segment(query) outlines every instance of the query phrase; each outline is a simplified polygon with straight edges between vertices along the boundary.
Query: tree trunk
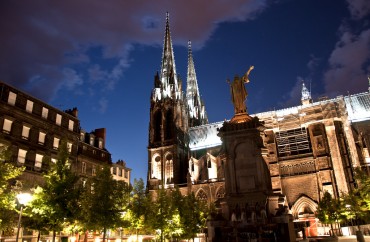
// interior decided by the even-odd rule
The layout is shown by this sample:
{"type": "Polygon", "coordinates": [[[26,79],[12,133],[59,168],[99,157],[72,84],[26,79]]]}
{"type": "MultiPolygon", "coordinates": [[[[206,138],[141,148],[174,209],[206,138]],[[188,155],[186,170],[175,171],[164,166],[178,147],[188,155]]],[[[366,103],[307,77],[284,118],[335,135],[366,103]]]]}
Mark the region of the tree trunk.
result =
{"type": "Polygon", "coordinates": [[[88,230],[86,230],[85,233],[84,238],[84,242],[88,242],[88,230]]]}
{"type": "Polygon", "coordinates": [[[106,228],[104,226],[103,233],[103,242],[105,242],[106,232],[106,228]]]}
{"type": "Polygon", "coordinates": [[[54,229],[53,232],[53,237],[52,242],[55,242],[56,235],[56,231],[54,229]]]}
{"type": "Polygon", "coordinates": [[[37,242],[38,241],[40,241],[41,233],[40,229],[38,232],[37,242]]]}

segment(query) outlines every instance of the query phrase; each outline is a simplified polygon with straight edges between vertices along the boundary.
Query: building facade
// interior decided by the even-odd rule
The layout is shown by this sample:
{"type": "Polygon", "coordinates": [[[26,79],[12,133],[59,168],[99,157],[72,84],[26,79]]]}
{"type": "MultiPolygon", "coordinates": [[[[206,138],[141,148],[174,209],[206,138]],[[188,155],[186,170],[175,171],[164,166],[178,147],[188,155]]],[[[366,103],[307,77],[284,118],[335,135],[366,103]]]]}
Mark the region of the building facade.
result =
{"type": "MultiPolygon", "coordinates": [[[[12,161],[19,166],[24,166],[25,170],[20,178],[25,189],[30,188],[43,183],[42,175],[49,169],[49,161],[56,162],[60,143],[64,139],[67,143],[68,150],[70,154],[69,158],[71,162],[72,168],[82,178],[94,175],[98,167],[104,164],[112,165],[111,155],[105,147],[106,133],[105,128],[97,129],[91,132],[86,132],[81,129],[78,117],[78,109],[74,108],[70,110],[62,111],[5,83],[0,82],[0,126],[1,130],[0,135],[0,144],[10,147],[12,154],[12,161]]],[[[132,171],[128,169],[129,174],[132,171]]]]}
{"type": "MultiPolygon", "coordinates": [[[[355,182],[353,178],[355,167],[361,167],[368,171],[370,161],[368,148],[370,143],[370,96],[368,92],[322,100],[313,102],[309,91],[303,83],[301,103],[293,107],[275,111],[251,114],[264,123],[264,131],[260,133],[263,141],[262,156],[269,170],[273,194],[285,195],[288,206],[296,220],[314,219],[317,205],[326,190],[336,197],[352,189],[355,182]]],[[[169,20],[167,15],[161,73],[156,74],[151,98],[148,155],[148,191],[153,192],[161,187],[170,188],[178,186],[184,195],[193,191],[198,198],[216,204],[225,196],[225,166],[226,158],[224,145],[218,134],[225,122],[208,123],[204,106],[200,98],[190,43],[189,51],[186,95],[182,93],[181,81],[176,78],[176,70],[169,29],[169,20]]]]}

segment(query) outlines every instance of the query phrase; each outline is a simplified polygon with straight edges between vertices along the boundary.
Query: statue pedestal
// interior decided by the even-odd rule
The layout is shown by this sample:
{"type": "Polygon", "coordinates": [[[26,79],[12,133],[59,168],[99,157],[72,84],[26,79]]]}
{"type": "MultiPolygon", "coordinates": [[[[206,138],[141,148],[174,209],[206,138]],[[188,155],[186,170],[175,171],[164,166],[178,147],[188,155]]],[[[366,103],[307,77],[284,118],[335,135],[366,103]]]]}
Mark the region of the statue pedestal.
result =
{"type": "Polygon", "coordinates": [[[220,129],[219,135],[223,141],[223,145],[226,156],[225,169],[225,190],[226,194],[224,207],[222,209],[223,215],[227,220],[231,220],[233,213],[236,220],[240,220],[243,214],[245,219],[252,221],[261,217],[262,209],[266,214],[266,207],[267,197],[272,194],[271,181],[269,170],[262,156],[263,141],[261,137],[264,127],[259,121],[257,117],[252,117],[245,113],[234,115],[230,122],[225,122],[220,129]],[[255,218],[250,217],[255,213],[255,218]]]}

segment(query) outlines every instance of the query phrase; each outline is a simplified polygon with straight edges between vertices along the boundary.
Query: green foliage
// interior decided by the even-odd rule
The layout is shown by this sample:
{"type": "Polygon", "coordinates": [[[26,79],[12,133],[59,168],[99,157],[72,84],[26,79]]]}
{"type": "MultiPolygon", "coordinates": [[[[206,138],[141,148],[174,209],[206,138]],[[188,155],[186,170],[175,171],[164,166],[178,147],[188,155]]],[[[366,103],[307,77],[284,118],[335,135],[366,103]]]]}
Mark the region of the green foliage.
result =
{"type": "Polygon", "coordinates": [[[131,233],[139,234],[140,233],[145,234],[146,230],[149,226],[145,226],[145,219],[148,215],[150,208],[151,210],[150,203],[150,198],[146,192],[145,187],[144,181],[140,178],[139,180],[134,179],[132,194],[131,192],[130,204],[125,216],[126,220],[129,220],[129,226],[131,230],[131,233]]]}
{"type": "Polygon", "coordinates": [[[334,199],[330,193],[326,191],[324,194],[323,198],[319,201],[317,212],[317,216],[320,221],[325,224],[330,224],[331,226],[336,223],[338,223],[344,220],[345,218],[343,214],[343,204],[340,199],[334,199]]]}
{"type": "Polygon", "coordinates": [[[34,192],[33,197],[33,201],[26,207],[25,214],[29,216],[29,226],[39,230],[44,229],[55,232],[60,231],[69,223],[73,223],[78,213],[79,209],[78,203],[79,199],[79,190],[77,186],[78,176],[72,172],[69,158],[69,154],[66,141],[63,139],[59,148],[58,158],[55,164],[50,161],[50,169],[44,176],[45,184],[42,188],[38,187],[34,192]]]}
{"type": "Polygon", "coordinates": [[[82,212],[81,221],[85,228],[92,230],[103,230],[104,235],[103,239],[105,239],[105,234],[107,229],[121,227],[122,225],[122,214],[126,209],[129,193],[129,188],[125,182],[121,182],[114,180],[110,172],[110,168],[105,165],[102,169],[98,169],[96,175],[88,179],[85,186],[85,189],[82,195],[82,206],[81,208],[82,212]]]}
{"type": "Polygon", "coordinates": [[[182,218],[182,225],[183,231],[182,238],[189,239],[194,238],[206,225],[206,220],[208,216],[209,210],[205,201],[198,200],[193,193],[183,198],[183,203],[181,207],[180,214],[182,218]]]}
{"type": "Polygon", "coordinates": [[[364,222],[370,222],[370,177],[364,172],[359,169],[356,169],[355,174],[355,179],[358,186],[347,194],[343,194],[343,198],[346,209],[346,214],[348,219],[360,219],[364,222]]]}
{"type": "Polygon", "coordinates": [[[157,198],[152,202],[151,211],[152,213],[149,219],[149,222],[158,233],[162,242],[165,238],[172,239],[190,239],[195,237],[205,225],[209,210],[206,203],[197,199],[194,194],[190,194],[184,197],[177,188],[173,190],[167,190],[161,189],[157,191],[157,198]]]}
{"type": "Polygon", "coordinates": [[[16,193],[12,188],[10,182],[16,178],[21,174],[25,167],[17,167],[13,165],[10,161],[11,155],[11,150],[4,146],[1,146],[0,149],[0,230],[7,230],[11,228],[14,224],[14,213],[16,206],[16,193]]]}

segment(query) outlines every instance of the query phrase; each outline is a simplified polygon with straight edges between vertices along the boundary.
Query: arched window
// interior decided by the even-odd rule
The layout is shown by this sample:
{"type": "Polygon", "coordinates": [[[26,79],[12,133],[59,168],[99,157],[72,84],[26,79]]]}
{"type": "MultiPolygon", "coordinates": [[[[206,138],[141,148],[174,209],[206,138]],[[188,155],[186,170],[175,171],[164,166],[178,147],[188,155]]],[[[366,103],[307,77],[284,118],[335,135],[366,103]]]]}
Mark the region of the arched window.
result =
{"type": "Polygon", "coordinates": [[[225,190],[223,186],[219,187],[219,188],[216,193],[216,197],[217,199],[222,198],[226,197],[225,196],[225,190]]]}
{"type": "Polygon", "coordinates": [[[162,113],[159,109],[154,115],[154,126],[153,124],[154,130],[154,142],[158,142],[161,141],[161,133],[162,117],[162,113]]]}
{"type": "Polygon", "coordinates": [[[166,183],[168,184],[172,184],[173,182],[173,157],[171,153],[167,153],[165,157],[166,161],[165,166],[165,171],[166,183]]]}
{"type": "Polygon", "coordinates": [[[205,190],[200,189],[197,194],[196,196],[197,198],[198,199],[202,201],[206,201],[208,200],[208,196],[207,195],[204,191],[205,190]]]}
{"type": "Polygon", "coordinates": [[[162,179],[161,172],[161,157],[159,155],[155,155],[155,157],[154,155],[152,159],[152,163],[151,178],[154,179],[155,179],[155,178],[160,180],[162,179]]]}
{"type": "Polygon", "coordinates": [[[173,132],[174,134],[173,126],[174,128],[173,121],[174,123],[173,116],[173,112],[171,109],[167,111],[166,116],[166,121],[165,134],[165,138],[166,140],[174,138],[173,137],[173,132]]]}

